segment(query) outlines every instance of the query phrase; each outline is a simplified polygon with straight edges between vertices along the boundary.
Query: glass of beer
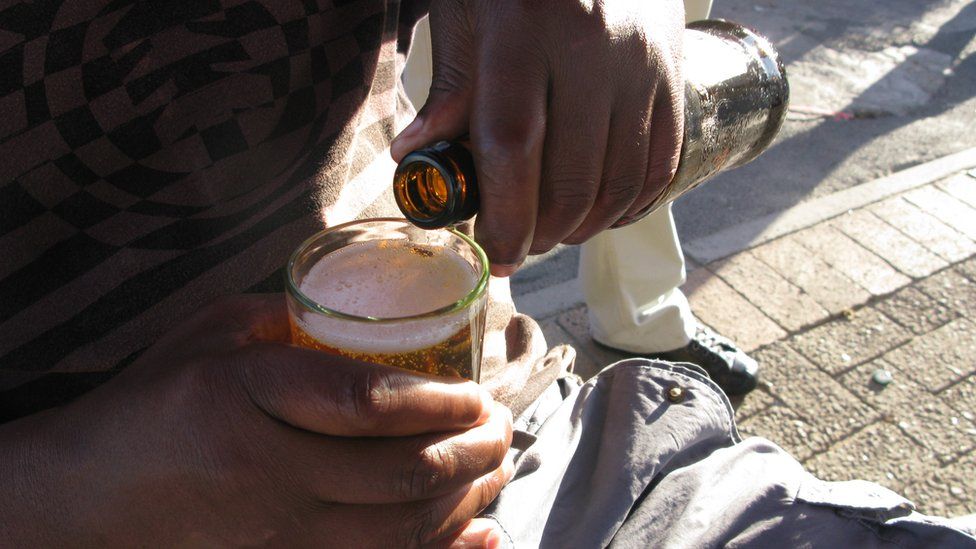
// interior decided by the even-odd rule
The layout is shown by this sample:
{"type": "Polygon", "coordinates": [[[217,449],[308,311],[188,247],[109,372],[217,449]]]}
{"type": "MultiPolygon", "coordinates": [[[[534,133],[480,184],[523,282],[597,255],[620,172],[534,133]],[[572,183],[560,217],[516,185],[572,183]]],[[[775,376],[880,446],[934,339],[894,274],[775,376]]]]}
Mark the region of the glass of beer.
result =
{"type": "Polygon", "coordinates": [[[482,343],[484,334],[489,270],[486,254],[470,237],[453,229],[423,230],[402,219],[383,218],[351,222],[324,230],[307,240],[294,252],[287,266],[287,297],[293,342],[302,346],[365,361],[443,376],[460,377],[479,382],[482,343]]]}

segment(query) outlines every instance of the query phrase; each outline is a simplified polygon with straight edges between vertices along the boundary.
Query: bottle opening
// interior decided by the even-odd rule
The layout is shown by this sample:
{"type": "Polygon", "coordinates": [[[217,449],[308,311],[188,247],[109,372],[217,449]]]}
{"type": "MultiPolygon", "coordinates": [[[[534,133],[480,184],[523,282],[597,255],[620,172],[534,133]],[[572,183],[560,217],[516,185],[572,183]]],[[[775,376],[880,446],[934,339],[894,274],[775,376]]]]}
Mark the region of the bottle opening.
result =
{"type": "Polygon", "coordinates": [[[426,229],[438,229],[462,222],[474,216],[478,208],[478,199],[475,170],[470,152],[460,144],[443,141],[412,152],[401,161],[394,174],[393,189],[397,204],[405,217],[417,226],[426,229]]]}
{"type": "Polygon", "coordinates": [[[443,216],[446,211],[452,207],[452,197],[448,182],[438,168],[426,163],[416,162],[410,164],[399,170],[395,177],[394,188],[399,204],[409,218],[420,221],[432,221],[443,216]]]}

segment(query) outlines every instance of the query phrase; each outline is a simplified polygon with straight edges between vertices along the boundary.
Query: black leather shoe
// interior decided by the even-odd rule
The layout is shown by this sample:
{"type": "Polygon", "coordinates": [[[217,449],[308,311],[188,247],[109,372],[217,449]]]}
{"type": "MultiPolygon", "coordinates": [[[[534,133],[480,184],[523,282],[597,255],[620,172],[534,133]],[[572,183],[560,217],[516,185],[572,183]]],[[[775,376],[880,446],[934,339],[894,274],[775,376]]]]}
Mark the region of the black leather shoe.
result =
{"type": "Polygon", "coordinates": [[[759,364],[728,340],[704,326],[699,325],[694,338],[685,347],[667,352],[648,355],[654,358],[675,362],[689,362],[703,368],[712,380],[729,396],[746,394],[757,388],[759,364]]]}

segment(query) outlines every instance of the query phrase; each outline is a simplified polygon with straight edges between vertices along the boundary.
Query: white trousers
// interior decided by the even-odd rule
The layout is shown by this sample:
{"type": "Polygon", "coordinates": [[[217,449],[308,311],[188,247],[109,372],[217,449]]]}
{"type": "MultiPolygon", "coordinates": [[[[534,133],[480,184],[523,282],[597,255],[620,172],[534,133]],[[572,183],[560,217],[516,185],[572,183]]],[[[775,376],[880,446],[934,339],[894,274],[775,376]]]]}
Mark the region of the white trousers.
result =
{"type": "MultiPolygon", "coordinates": [[[[588,306],[592,336],[601,343],[634,353],[662,352],[683,347],[694,334],[695,324],[688,301],[678,287],[685,281],[685,263],[675,228],[670,205],[656,211],[637,223],[623,228],[605,231],[582,245],[579,272],[585,299],[588,306]]],[[[431,63],[429,27],[425,18],[416,30],[413,47],[403,76],[408,95],[418,108],[425,102],[430,81],[431,63]]],[[[707,18],[713,0],[685,0],[686,21],[707,18]]]]}
{"type": "Polygon", "coordinates": [[[604,231],[582,245],[579,270],[585,300],[588,306],[591,334],[600,343],[633,353],[647,353],[667,351],[683,347],[694,334],[695,324],[687,299],[678,287],[686,280],[684,259],[676,233],[670,205],[666,205],[638,222],[626,227],[604,231]]]}

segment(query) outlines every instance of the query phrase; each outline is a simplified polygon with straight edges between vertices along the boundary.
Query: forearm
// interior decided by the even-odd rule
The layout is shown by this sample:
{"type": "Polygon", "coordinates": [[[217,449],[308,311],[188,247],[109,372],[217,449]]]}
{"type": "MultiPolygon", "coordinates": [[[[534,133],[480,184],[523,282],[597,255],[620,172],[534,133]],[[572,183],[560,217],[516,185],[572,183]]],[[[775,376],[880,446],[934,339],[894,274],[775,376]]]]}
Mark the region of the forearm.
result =
{"type": "Polygon", "coordinates": [[[58,440],[56,412],[46,411],[0,425],[0,536],[5,547],[42,547],[85,544],[76,535],[71,536],[72,524],[78,512],[70,504],[70,457],[64,440],[58,440]]]}

